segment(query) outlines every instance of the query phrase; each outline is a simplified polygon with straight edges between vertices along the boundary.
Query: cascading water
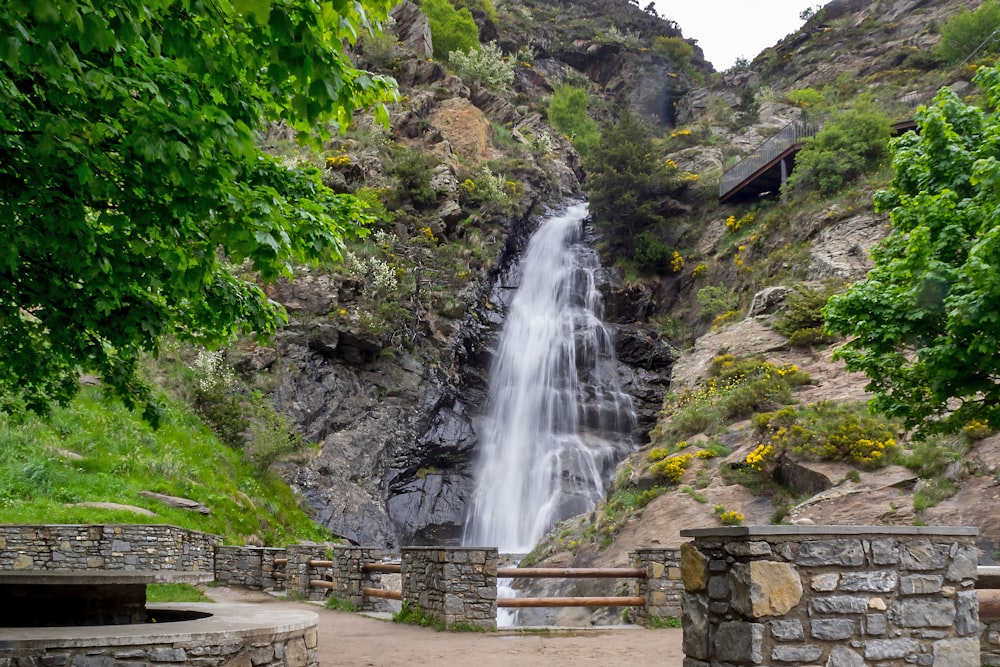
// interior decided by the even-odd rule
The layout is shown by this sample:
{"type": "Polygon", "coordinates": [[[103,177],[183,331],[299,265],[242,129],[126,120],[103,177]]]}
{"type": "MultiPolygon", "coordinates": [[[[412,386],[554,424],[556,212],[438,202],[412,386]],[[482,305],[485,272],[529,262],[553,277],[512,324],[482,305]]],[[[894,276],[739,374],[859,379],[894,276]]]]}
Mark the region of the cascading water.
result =
{"type": "Polygon", "coordinates": [[[595,284],[595,273],[600,267],[596,252],[583,242],[582,222],[587,214],[587,204],[577,204],[543,222],[532,237],[520,265],[521,283],[510,305],[491,370],[487,415],[481,429],[477,481],[464,541],[468,545],[498,546],[502,553],[524,553],[530,550],[557,521],[591,510],[605,492],[605,482],[615,464],[631,449],[636,420],[631,398],[620,389],[612,334],[602,321],[603,299],[595,284]]]}

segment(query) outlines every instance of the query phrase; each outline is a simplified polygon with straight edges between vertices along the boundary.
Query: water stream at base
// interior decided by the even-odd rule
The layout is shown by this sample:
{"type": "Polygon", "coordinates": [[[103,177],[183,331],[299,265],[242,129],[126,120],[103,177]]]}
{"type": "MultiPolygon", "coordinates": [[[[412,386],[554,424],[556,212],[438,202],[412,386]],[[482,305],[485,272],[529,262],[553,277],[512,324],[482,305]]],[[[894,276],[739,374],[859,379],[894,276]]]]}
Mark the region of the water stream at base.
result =
{"type": "Polygon", "coordinates": [[[463,543],[470,545],[497,546],[502,553],[527,553],[557,521],[591,510],[605,492],[605,483],[617,462],[633,448],[631,437],[636,424],[632,401],[620,388],[612,333],[603,323],[603,299],[595,284],[595,273],[601,268],[596,252],[583,241],[583,221],[587,214],[586,204],[576,204],[544,221],[532,237],[520,265],[520,285],[510,305],[491,369],[487,415],[480,429],[480,447],[475,490],[463,543]]]}

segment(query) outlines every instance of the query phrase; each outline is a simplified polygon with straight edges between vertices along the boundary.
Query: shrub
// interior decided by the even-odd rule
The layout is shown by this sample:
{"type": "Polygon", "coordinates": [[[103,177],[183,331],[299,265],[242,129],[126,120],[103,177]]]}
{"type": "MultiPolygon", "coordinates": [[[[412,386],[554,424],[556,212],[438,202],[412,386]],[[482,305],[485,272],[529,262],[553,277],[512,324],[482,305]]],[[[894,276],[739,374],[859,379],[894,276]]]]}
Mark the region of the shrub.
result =
{"type": "Polygon", "coordinates": [[[941,39],[938,46],[939,55],[948,63],[956,63],[970,56],[982,45],[981,55],[994,54],[1000,50],[1000,40],[994,33],[1000,25],[1000,3],[996,0],[987,0],[974,11],[966,9],[952,16],[941,28],[941,39]]]}
{"type": "Polygon", "coordinates": [[[428,207],[434,205],[437,201],[437,194],[431,186],[431,181],[433,174],[433,162],[430,156],[421,151],[402,148],[396,152],[391,173],[397,180],[399,187],[396,193],[398,198],[408,197],[416,207],[428,207]]]}
{"type": "Polygon", "coordinates": [[[566,136],[583,158],[588,156],[599,140],[598,124],[588,116],[589,97],[584,89],[565,84],[556,88],[550,99],[548,111],[548,119],[550,123],[566,136]]]}
{"type": "Polygon", "coordinates": [[[768,443],[778,451],[789,450],[819,459],[849,461],[866,468],[879,468],[891,462],[899,449],[895,439],[897,428],[882,418],[870,416],[863,407],[859,410],[856,405],[820,402],[802,408],[786,407],[776,412],[755,415],[753,421],[757,431],[768,438],[768,443]]]}
{"type": "Polygon", "coordinates": [[[250,437],[246,447],[247,457],[259,476],[265,474],[278,459],[299,449],[305,445],[305,440],[295,429],[294,423],[289,417],[274,410],[260,394],[254,394],[252,401],[253,418],[250,423],[250,437]]]}
{"type": "Polygon", "coordinates": [[[650,466],[650,471],[656,479],[661,480],[669,484],[676,484],[680,482],[684,472],[690,465],[694,455],[688,454],[683,454],[676,456],[661,460],[650,466]]]}
{"type": "Polygon", "coordinates": [[[719,504],[714,506],[714,513],[724,525],[733,526],[737,526],[741,525],[745,519],[744,515],[735,511],[727,511],[723,505],[719,504]]]}
{"type": "Polygon", "coordinates": [[[494,3],[490,0],[452,0],[452,3],[459,9],[464,8],[468,9],[471,13],[481,12],[486,18],[494,23],[498,21],[498,15],[494,3]]]}
{"type": "Polygon", "coordinates": [[[727,312],[735,309],[738,303],[738,297],[735,292],[721,286],[711,285],[700,288],[698,291],[696,297],[698,303],[704,313],[712,316],[727,312]]]}
{"type": "Polygon", "coordinates": [[[479,46],[479,37],[478,28],[469,9],[464,7],[458,9],[448,0],[421,0],[420,5],[421,10],[428,18],[430,24],[435,58],[445,60],[450,52],[457,51],[466,52],[479,46]]]}
{"type": "Polygon", "coordinates": [[[786,100],[795,106],[805,109],[820,107],[824,105],[826,101],[824,95],[814,88],[806,88],[791,91],[786,94],[786,100]]]}
{"type": "Polygon", "coordinates": [[[635,245],[634,258],[637,268],[641,271],[650,273],[664,271],[667,267],[671,267],[675,252],[673,248],[659,239],[656,234],[649,230],[640,233],[636,238],[635,245]]]}
{"type": "Polygon", "coordinates": [[[677,439],[701,432],[714,432],[728,420],[749,416],[754,412],[786,404],[791,398],[791,388],[810,382],[809,376],[794,366],[778,366],[756,357],[737,359],[731,355],[722,355],[714,360],[711,369],[713,375],[696,389],[667,397],[663,412],[672,415],[670,420],[655,428],[651,435],[656,439],[677,439]]]}
{"type": "Polygon", "coordinates": [[[674,37],[658,36],[653,39],[652,46],[653,50],[668,60],[675,68],[682,69],[689,64],[694,55],[694,47],[689,43],[680,37],[674,37]]]}
{"type": "Polygon", "coordinates": [[[503,90],[514,81],[514,64],[505,59],[499,46],[494,41],[477,48],[472,48],[466,52],[458,51],[450,52],[448,58],[457,75],[468,84],[478,83],[488,88],[496,90],[503,90]]]}
{"type": "Polygon", "coordinates": [[[890,120],[884,113],[873,111],[853,110],[841,114],[828,121],[816,136],[808,140],[804,148],[797,154],[795,166],[787,182],[781,189],[786,192],[816,190],[822,195],[829,196],[841,191],[846,185],[863,174],[877,167],[888,155],[888,141],[890,137],[890,120]]]}
{"type": "Polygon", "coordinates": [[[636,238],[642,231],[649,229],[668,229],[668,222],[663,212],[676,186],[673,175],[661,158],[657,157],[651,129],[632,114],[626,110],[621,112],[616,123],[609,123],[603,127],[599,142],[583,162],[588,175],[585,185],[596,230],[603,234],[609,251],[629,254],[634,253],[636,238]]]}
{"type": "Polygon", "coordinates": [[[483,165],[474,179],[466,179],[461,186],[469,200],[477,204],[488,202],[505,203],[510,200],[505,188],[507,183],[502,175],[494,174],[487,166],[483,165]]]}
{"type": "Polygon", "coordinates": [[[829,342],[833,338],[823,333],[822,328],[824,323],[823,308],[834,291],[830,289],[816,290],[804,287],[799,285],[786,299],[784,310],[775,322],[774,328],[787,337],[792,345],[809,345],[822,342],[829,342]]]}
{"type": "Polygon", "coordinates": [[[195,411],[212,430],[221,441],[234,448],[239,449],[245,445],[245,433],[249,424],[243,413],[242,397],[237,393],[237,379],[232,367],[226,364],[224,352],[202,350],[197,355],[193,368],[195,383],[192,405],[195,411]]]}

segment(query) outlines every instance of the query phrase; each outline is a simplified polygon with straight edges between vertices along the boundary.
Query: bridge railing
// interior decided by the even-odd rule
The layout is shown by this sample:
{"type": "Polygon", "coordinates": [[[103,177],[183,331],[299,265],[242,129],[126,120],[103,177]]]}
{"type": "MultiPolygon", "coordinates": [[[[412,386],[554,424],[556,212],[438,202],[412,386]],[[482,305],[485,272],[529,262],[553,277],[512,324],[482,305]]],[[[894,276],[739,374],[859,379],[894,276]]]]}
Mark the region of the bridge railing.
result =
{"type": "Polygon", "coordinates": [[[788,149],[816,135],[822,127],[825,117],[792,120],[774,135],[765,141],[746,157],[728,170],[721,177],[719,189],[721,198],[745,180],[767,165],[788,149]]]}

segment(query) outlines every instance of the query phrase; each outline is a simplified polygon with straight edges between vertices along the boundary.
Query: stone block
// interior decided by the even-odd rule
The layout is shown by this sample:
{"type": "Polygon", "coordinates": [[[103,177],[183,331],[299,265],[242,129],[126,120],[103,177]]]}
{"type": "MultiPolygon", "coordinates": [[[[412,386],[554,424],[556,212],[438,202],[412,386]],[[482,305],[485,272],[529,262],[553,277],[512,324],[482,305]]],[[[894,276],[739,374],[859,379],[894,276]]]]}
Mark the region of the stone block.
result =
{"type": "Polygon", "coordinates": [[[751,557],[768,556],[772,555],[771,545],[764,541],[741,541],[739,542],[733,542],[726,544],[725,551],[731,555],[737,557],[751,557]]]}
{"type": "Polygon", "coordinates": [[[707,605],[707,599],[700,595],[684,594],[682,604],[682,622],[684,630],[682,640],[683,650],[686,656],[699,659],[709,659],[709,611],[707,605]]]}
{"type": "Polygon", "coordinates": [[[104,655],[89,655],[75,654],[70,665],[72,667],[114,667],[116,662],[113,657],[104,655]]]}
{"type": "Polygon", "coordinates": [[[852,596],[827,596],[823,597],[816,597],[810,603],[810,614],[859,614],[865,612],[868,607],[868,599],[864,597],[852,596]]]}
{"type": "Polygon", "coordinates": [[[772,660],[779,662],[809,663],[816,661],[822,656],[823,650],[820,646],[810,645],[803,646],[777,646],[772,651],[772,660]]]}
{"type": "Polygon", "coordinates": [[[154,662],[184,662],[188,659],[185,650],[181,648],[156,647],[150,650],[149,657],[154,662]]]}
{"type": "Polygon", "coordinates": [[[958,545],[951,563],[947,569],[946,576],[949,581],[961,581],[970,579],[974,580],[978,578],[978,549],[973,545],[958,545]]]}
{"type": "Polygon", "coordinates": [[[900,577],[900,593],[905,596],[933,594],[941,591],[943,583],[943,577],[939,575],[915,574],[917,575],[907,575],[900,577]]]}
{"type": "Polygon", "coordinates": [[[858,567],[864,563],[865,556],[863,546],[859,539],[831,539],[807,541],[800,544],[796,563],[801,566],[824,566],[835,565],[853,567],[858,567]]]}
{"type": "Polygon", "coordinates": [[[873,565],[896,565],[899,561],[899,550],[897,542],[892,539],[871,540],[870,547],[871,557],[873,565]]]}
{"type": "Polygon", "coordinates": [[[780,641],[798,641],[804,639],[804,632],[801,620],[789,619],[791,620],[774,620],[769,623],[772,637],[780,641]]]}
{"type": "Polygon", "coordinates": [[[956,617],[956,605],[947,599],[904,598],[896,601],[889,607],[889,621],[901,627],[912,628],[937,627],[949,627],[954,624],[956,617]]]}
{"type": "Polygon", "coordinates": [[[275,657],[274,646],[269,643],[262,646],[253,648],[250,652],[251,663],[255,666],[270,663],[275,657]]]}
{"type": "Polygon", "coordinates": [[[308,654],[303,637],[297,637],[290,640],[285,643],[285,665],[288,667],[307,667],[308,663],[308,654]]]}
{"type": "Polygon", "coordinates": [[[850,649],[838,646],[833,648],[827,661],[825,667],[865,667],[865,661],[859,654],[850,649]]]}
{"type": "Polygon", "coordinates": [[[895,591],[899,580],[897,573],[891,570],[878,570],[876,571],[854,572],[845,572],[840,579],[839,590],[846,592],[890,592],[895,591]]]}
{"type": "Polygon", "coordinates": [[[978,635],[979,631],[979,599],[976,590],[957,592],[955,603],[956,608],[955,629],[960,636],[978,635]]]}
{"type": "Polygon", "coordinates": [[[706,557],[690,543],[682,543],[681,548],[681,571],[685,589],[690,592],[695,592],[704,590],[707,584],[708,572],[706,557]]]}
{"type": "Polygon", "coordinates": [[[825,573],[816,575],[811,578],[810,585],[813,591],[820,592],[831,592],[837,589],[841,575],[835,573],[825,573]]]}
{"type": "Polygon", "coordinates": [[[867,660],[886,660],[906,658],[917,651],[919,645],[917,640],[909,638],[899,638],[897,639],[883,639],[867,640],[865,643],[865,651],[864,658],[867,660]]]}
{"type": "Polygon", "coordinates": [[[933,650],[933,667],[977,667],[981,664],[980,659],[979,642],[974,638],[955,638],[942,640],[934,643],[933,650]]]}
{"type": "Polygon", "coordinates": [[[762,650],[764,634],[764,625],[755,623],[737,622],[721,622],[715,630],[713,641],[714,659],[722,661],[749,662],[759,665],[762,661],[762,650]]]}
{"type": "Polygon", "coordinates": [[[885,633],[887,628],[887,620],[885,614],[866,614],[865,619],[865,633],[869,635],[881,635],[885,633]]]}
{"type": "Polygon", "coordinates": [[[723,599],[728,598],[730,591],[730,587],[729,578],[725,576],[717,575],[709,578],[708,587],[708,594],[711,599],[723,599]]]}
{"type": "Polygon", "coordinates": [[[732,591],[731,605],[743,615],[754,618],[783,615],[798,605],[802,598],[803,590],[801,579],[795,567],[787,563],[768,561],[753,561],[749,563],[735,563],[730,571],[730,583],[732,591]]]}
{"type": "Polygon", "coordinates": [[[900,565],[903,569],[917,571],[934,570],[944,568],[949,558],[950,545],[944,544],[936,544],[926,539],[921,539],[900,545],[900,565]]]}
{"type": "Polygon", "coordinates": [[[252,667],[249,652],[250,651],[244,650],[226,661],[221,667],[252,667]]]}
{"type": "Polygon", "coordinates": [[[815,619],[810,622],[810,633],[813,638],[829,641],[837,641],[847,639],[853,636],[855,631],[855,621],[851,619],[839,618],[832,619],[815,619]]]}

